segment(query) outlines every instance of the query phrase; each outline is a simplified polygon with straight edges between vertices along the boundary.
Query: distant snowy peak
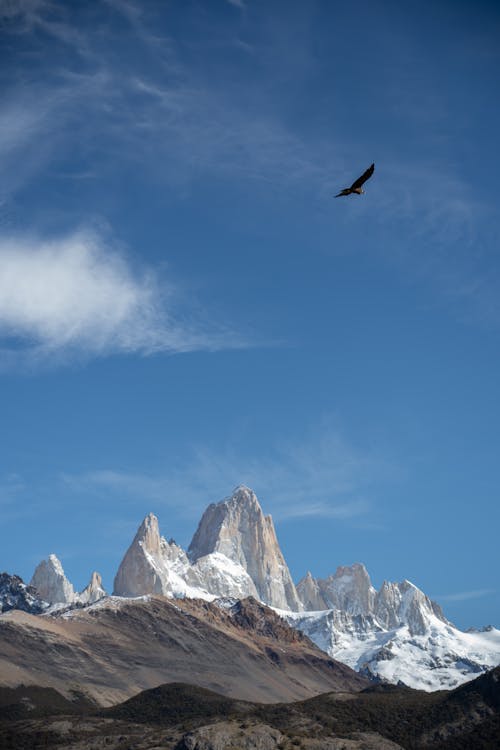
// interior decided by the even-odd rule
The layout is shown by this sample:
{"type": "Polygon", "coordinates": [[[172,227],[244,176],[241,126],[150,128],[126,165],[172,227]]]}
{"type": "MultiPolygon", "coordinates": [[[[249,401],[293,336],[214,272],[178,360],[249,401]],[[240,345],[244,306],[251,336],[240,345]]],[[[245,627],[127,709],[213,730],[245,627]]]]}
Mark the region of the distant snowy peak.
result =
{"type": "Polygon", "coordinates": [[[369,575],[364,565],[355,562],[352,566],[341,566],[337,568],[336,572],[325,579],[314,579],[310,572],[297,584],[297,590],[306,610],[333,609],[339,609],[353,615],[366,615],[372,612],[376,593],[371,583],[369,575]]]}
{"type": "Polygon", "coordinates": [[[191,561],[196,564],[201,558],[216,553],[223,555],[245,571],[254,584],[259,599],[265,603],[280,608],[298,610],[303,608],[277,540],[276,534],[271,516],[264,515],[255,493],[246,486],[240,485],[233,491],[232,495],[216,504],[211,504],[203,515],[188,551],[191,561]]]}
{"type": "Polygon", "coordinates": [[[70,604],[81,603],[85,604],[94,602],[106,595],[99,573],[94,572],[88,585],[81,593],[75,592],[74,587],[66,577],[61,563],[55,554],[50,554],[46,560],[41,561],[36,568],[30,583],[38,593],[41,599],[51,604],[70,604]]]}
{"type": "Polygon", "coordinates": [[[373,610],[373,614],[382,627],[389,629],[403,624],[407,625],[412,635],[420,635],[428,632],[429,625],[435,617],[445,624],[449,624],[438,604],[432,601],[417,587],[407,580],[398,583],[384,582],[375,598],[373,610]]]}
{"type": "Polygon", "coordinates": [[[346,664],[357,671],[376,679],[396,684],[402,683],[410,687],[429,691],[454,688],[463,683],[496,666],[500,661],[500,631],[493,629],[486,632],[464,633],[434,614],[431,608],[425,607],[425,628],[417,632],[411,623],[414,616],[413,608],[420,598],[413,595],[415,587],[407,589],[407,621],[390,628],[384,628],[374,616],[353,615],[334,609],[324,611],[296,613],[280,612],[289,624],[299,629],[332,657],[346,664]]]}
{"type": "Polygon", "coordinates": [[[42,560],[36,568],[30,583],[38,592],[42,599],[51,603],[73,603],[76,597],[74,589],[72,585],[66,577],[61,563],[55,554],[50,554],[46,560],[42,560]]]}
{"type": "Polygon", "coordinates": [[[84,604],[90,604],[94,603],[107,595],[102,585],[102,578],[98,572],[94,571],[91,576],[90,582],[78,596],[79,601],[84,604]]]}
{"type": "Polygon", "coordinates": [[[309,572],[299,583],[297,590],[307,611],[335,609],[354,617],[360,616],[373,618],[382,629],[395,628],[402,624],[408,625],[411,633],[418,634],[426,632],[430,616],[436,617],[444,623],[448,623],[442,612],[441,608],[412,583],[406,580],[399,583],[384,582],[378,592],[373,586],[365,566],[359,563],[348,566],[342,566],[332,575],[325,579],[314,579],[309,572]]]}
{"type": "Polygon", "coordinates": [[[450,689],[494,666],[500,661],[500,635],[498,631],[476,636],[463,633],[449,623],[439,606],[408,580],[397,583],[384,581],[379,591],[374,590],[364,565],[357,563],[351,566],[338,568],[335,574],[325,579],[314,579],[309,572],[297,586],[307,612],[303,613],[282,613],[289,623],[303,631],[321,648],[337,659],[357,670],[382,680],[396,683],[401,682],[414,688],[427,690],[450,689]]]}
{"type": "Polygon", "coordinates": [[[0,613],[16,609],[22,610],[31,614],[39,614],[49,607],[48,603],[42,600],[34,587],[25,584],[19,576],[5,573],[0,573],[0,613]]]}

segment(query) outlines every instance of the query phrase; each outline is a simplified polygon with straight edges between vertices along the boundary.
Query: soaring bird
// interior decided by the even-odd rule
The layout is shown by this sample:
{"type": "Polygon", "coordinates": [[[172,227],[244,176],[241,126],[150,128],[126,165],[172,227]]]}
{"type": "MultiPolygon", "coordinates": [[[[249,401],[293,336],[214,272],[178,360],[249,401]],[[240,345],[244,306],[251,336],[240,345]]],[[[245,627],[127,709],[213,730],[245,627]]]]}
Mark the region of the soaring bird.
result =
{"type": "Polygon", "coordinates": [[[352,184],[349,188],[344,189],[334,197],[346,196],[352,194],[357,194],[359,195],[365,192],[362,188],[362,185],[372,176],[375,166],[373,162],[370,167],[356,180],[352,184]]]}

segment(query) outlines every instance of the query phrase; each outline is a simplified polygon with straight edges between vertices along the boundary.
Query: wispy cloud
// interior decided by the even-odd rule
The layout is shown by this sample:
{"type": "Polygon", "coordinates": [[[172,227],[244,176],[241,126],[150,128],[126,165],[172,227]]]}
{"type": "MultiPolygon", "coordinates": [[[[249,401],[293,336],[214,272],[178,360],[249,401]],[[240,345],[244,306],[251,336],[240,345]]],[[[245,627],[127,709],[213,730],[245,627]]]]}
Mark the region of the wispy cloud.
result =
{"type": "Polygon", "coordinates": [[[0,477],[0,507],[14,504],[17,498],[24,490],[26,486],[24,480],[19,474],[11,473],[0,477]]]}
{"type": "Polygon", "coordinates": [[[118,494],[132,505],[137,502],[149,502],[152,509],[159,513],[163,507],[174,509],[182,516],[197,519],[208,503],[217,501],[224,497],[238,484],[245,484],[256,491],[266,513],[270,512],[275,519],[282,521],[316,517],[347,520],[370,516],[374,497],[372,485],[392,473],[391,466],[374,456],[362,455],[331,431],[324,431],[310,439],[283,444],[267,459],[244,454],[234,447],[218,452],[198,449],[187,459],[159,475],[106,469],[61,477],[65,485],[81,495],[98,496],[102,499],[118,494]]]}
{"type": "Polygon", "coordinates": [[[496,592],[492,589],[477,589],[475,590],[442,595],[433,597],[436,601],[453,602],[459,602],[482,598],[496,592]]]}
{"type": "Polygon", "coordinates": [[[134,269],[125,256],[96,234],[82,231],[54,240],[43,240],[33,237],[0,237],[0,364],[14,364],[22,360],[30,362],[53,362],[71,355],[97,356],[118,353],[184,352],[202,349],[212,350],[243,345],[233,334],[222,329],[209,330],[205,324],[177,320],[176,293],[173,285],[160,278],[150,269],[134,269]]]}
{"type": "MultiPolygon", "coordinates": [[[[4,1],[0,7],[14,29],[26,31],[43,30],[42,40],[33,35],[32,55],[40,55],[40,79],[6,89],[0,132],[0,149],[4,164],[0,177],[0,205],[51,164],[57,175],[65,173],[64,158],[77,148],[86,154],[84,174],[101,175],[132,167],[145,175],[184,187],[204,176],[229,177],[250,188],[252,184],[286,187],[286,200],[292,204],[299,192],[309,194],[317,210],[330,214],[332,193],[340,186],[339,175],[348,174],[360,145],[336,137],[334,123],[327,141],[302,135],[276,105],[271,72],[266,85],[252,90],[251,107],[242,99],[229,74],[227,86],[214,85],[199,69],[187,62],[173,40],[158,34],[153,7],[128,0],[106,0],[107,9],[120,15],[128,25],[128,40],[137,52],[130,60],[115,54],[116,32],[112,23],[103,24],[98,36],[84,23],[79,26],[74,15],[63,6],[38,0],[4,1]],[[69,46],[74,54],[59,70],[47,66],[47,44],[69,46]]],[[[488,257],[475,266],[478,249],[485,241],[485,225],[499,229],[486,196],[476,195],[460,175],[459,164],[448,162],[445,154],[436,161],[434,151],[426,164],[412,162],[408,152],[403,165],[386,154],[383,164],[377,164],[377,189],[370,187],[369,201],[344,206],[340,222],[358,221],[360,209],[380,229],[388,263],[400,264],[403,272],[434,287],[440,302],[445,301],[457,315],[500,326],[497,275],[489,272],[488,257]],[[394,227],[407,242],[394,243],[394,227]]],[[[227,0],[239,8],[245,7],[243,0],[227,0]]],[[[397,98],[404,82],[396,79],[397,98]]]]}

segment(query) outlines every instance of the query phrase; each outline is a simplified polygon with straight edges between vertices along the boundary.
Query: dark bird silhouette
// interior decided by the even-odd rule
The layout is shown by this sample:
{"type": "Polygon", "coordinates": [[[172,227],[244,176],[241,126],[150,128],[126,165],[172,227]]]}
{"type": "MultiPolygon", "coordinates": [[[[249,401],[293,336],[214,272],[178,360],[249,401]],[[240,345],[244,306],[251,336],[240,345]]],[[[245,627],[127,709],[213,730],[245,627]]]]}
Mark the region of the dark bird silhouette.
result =
{"type": "Polygon", "coordinates": [[[352,194],[357,194],[359,195],[365,192],[362,188],[362,185],[372,176],[375,166],[373,162],[370,167],[348,188],[344,189],[334,197],[346,196],[352,194]]]}

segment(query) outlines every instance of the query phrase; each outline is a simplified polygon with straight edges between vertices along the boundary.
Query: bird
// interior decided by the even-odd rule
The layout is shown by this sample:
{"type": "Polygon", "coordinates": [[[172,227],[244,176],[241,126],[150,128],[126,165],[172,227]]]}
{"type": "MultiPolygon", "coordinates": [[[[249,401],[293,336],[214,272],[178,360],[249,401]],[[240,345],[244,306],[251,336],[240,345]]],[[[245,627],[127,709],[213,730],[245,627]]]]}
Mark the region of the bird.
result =
{"type": "Polygon", "coordinates": [[[375,166],[373,162],[370,167],[356,180],[352,184],[349,188],[345,188],[334,197],[346,196],[352,194],[357,194],[359,195],[365,192],[362,188],[362,185],[372,176],[375,166]]]}

